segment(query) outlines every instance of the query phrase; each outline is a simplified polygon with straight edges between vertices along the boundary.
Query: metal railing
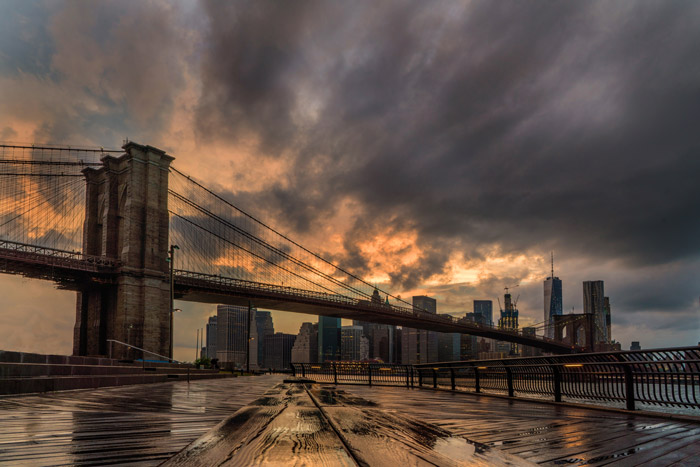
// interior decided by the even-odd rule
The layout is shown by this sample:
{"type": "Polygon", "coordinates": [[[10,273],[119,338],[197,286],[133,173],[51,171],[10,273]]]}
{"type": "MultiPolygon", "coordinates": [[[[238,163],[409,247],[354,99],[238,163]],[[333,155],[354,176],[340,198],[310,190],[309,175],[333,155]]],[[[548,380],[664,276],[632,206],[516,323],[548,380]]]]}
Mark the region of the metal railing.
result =
{"type": "Polygon", "coordinates": [[[700,409],[700,347],[690,347],[642,351],[611,352],[543,357],[530,357],[499,360],[467,361],[413,365],[401,365],[349,362],[327,362],[323,364],[292,363],[295,375],[321,382],[340,384],[361,384],[440,388],[473,393],[498,394],[516,397],[545,398],[556,402],[571,401],[620,404],[628,410],[635,410],[638,403],[659,406],[700,409]]]}
{"type": "Polygon", "coordinates": [[[42,265],[64,267],[70,269],[92,272],[110,271],[120,264],[117,260],[112,259],[101,256],[87,255],[79,252],[69,251],[0,239],[0,256],[4,259],[11,259],[34,263],[42,265]]]}

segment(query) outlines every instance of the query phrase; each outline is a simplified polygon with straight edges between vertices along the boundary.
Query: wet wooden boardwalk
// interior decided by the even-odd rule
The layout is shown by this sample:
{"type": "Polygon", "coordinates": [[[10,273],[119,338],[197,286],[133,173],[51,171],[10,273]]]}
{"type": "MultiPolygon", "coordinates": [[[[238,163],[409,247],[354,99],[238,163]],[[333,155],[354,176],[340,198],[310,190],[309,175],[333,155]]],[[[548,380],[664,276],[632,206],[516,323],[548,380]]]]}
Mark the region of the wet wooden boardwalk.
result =
{"type": "Polygon", "coordinates": [[[222,379],[126,386],[100,389],[59,392],[41,395],[0,397],[0,465],[106,465],[111,464],[156,465],[169,458],[238,409],[256,399],[267,390],[282,380],[280,375],[222,379]]]}
{"type": "MultiPolygon", "coordinates": [[[[374,465],[388,465],[384,460],[371,457],[377,449],[366,449],[369,438],[352,438],[359,433],[372,434],[372,428],[389,419],[394,420],[386,425],[407,433],[411,431],[398,422],[404,415],[436,428],[432,431],[468,438],[474,446],[480,443],[524,461],[547,465],[680,465],[700,466],[700,424],[608,412],[428,390],[383,387],[339,386],[341,403],[337,404],[317,393],[318,407],[337,420],[336,427],[374,465]],[[364,431],[346,426],[353,396],[358,396],[378,404],[363,420],[364,431]]],[[[279,375],[215,380],[166,383],[64,392],[33,396],[0,397],[0,465],[104,465],[111,464],[156,465],[170,458],[193,441],[204,435],[223,420],[254,401],[283,380],[279,375]]],[[[285,404],[302,410],[311,409],[307,418],[296,416],[279,418],[269,426],[271,433],[292,433],[296,430],[306,430],[335,447],[328,451],[344,459],[331,435],[308,401],[297,397],[285,404]]],[[[254,457],[257,448],[253,442],[248,449],[248,459],[254,457]]],[[[284,453],[276,459],[284,464],[284,453]]],[[[299,449],[291,442],[289,450],[299,449]]],[[[329,457],[326,464],[336,465],[329,457]]],[[[327,459],[320,455],[318,464],[327,459]]]]}
{"type": "Polygon", "coordinates": [[[486,444],[535,463],[549,465],[683,466],[700,467],[700,422],[685,422],[596,410],[559,406],[440,391],[388,387],[338,386],[356,395],[375,401],[386,410],[406,413],[473,441],[486,444]]]}
{"type": "Polygon", "coordinates": [[[424,466],[458,467],[463,465],[486,467],[504,467],[524,464],[535,465],[496,449],[470,442],[443,429],[400,413],[387,412],[370,401],[347,394],[336,388],[285,382],[274,387],[261,398],[240,410],[164,464],[168,467],[254,466],[424,466]]]}

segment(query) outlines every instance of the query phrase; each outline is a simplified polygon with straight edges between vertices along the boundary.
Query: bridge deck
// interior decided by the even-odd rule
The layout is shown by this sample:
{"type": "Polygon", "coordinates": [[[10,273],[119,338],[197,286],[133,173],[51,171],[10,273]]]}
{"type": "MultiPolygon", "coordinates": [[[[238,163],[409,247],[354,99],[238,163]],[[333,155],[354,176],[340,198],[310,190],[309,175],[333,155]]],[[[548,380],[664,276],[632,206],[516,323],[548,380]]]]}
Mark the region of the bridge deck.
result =
{"type": "MultiPolygon", "coordinates": [[[[0,464],[22,465],[121,464],[157,465],[205,433],[222,420],[259,397],[283,379],[277,375],[186,383],[180,382],[56,393],[38,396],[14,396],[0,398],[0,464]]],[[[375,402],[390,412],[407,415],[478,443],[482,443],[526,460],[547,465],[644,465],[700,465],[700,423],[676,421],[594,410],[508,400],[428,390],[385,387],[339,386],[338,389],[375,402]]]]}

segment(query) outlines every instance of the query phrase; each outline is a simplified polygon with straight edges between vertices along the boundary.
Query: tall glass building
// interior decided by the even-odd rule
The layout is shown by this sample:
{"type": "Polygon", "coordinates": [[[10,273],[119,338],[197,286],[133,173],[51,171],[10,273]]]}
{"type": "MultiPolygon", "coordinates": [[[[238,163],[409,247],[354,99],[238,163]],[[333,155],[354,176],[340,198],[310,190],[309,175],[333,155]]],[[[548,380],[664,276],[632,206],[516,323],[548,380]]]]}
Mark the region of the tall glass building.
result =
{"type": "Polygon", "coordinates": [[[341,357],[341,318],[319,316],[318,337],[319,364],[328,361],[338,361],[341,357]]]}
{"type": "Polygon", "coordinates": [[[563,305],[562,282],[559,278],[552,275],[544,281],[544,321],[547,325],[546,330],[547,337],[554,338],[553,316],[563,314],[563,305]]]}
{"type": "Polygon", "coordinates": [[[473,310],[474,314],[480,314],[482,318],[475,318],[474,321],[484,324],[492,326],[494,322],[493,319],[493,304],[492,300],[473,300],[473,310]]]}

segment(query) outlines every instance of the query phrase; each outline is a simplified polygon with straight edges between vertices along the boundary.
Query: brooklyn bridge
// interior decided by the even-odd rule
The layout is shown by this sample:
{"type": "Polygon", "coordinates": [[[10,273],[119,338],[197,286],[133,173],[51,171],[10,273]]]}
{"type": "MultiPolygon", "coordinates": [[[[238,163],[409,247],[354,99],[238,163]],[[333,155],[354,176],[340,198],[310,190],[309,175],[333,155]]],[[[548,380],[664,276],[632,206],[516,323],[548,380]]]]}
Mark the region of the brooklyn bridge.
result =
{"type": "MultiPolygon", "coordinates": [[[[156,148],[127,141],[122,150],[6,145],[0,146],[0,272],[51,281],[61,288],[77,292],[73,355],[107,355],[109,338],[158,354],[172,357],[171,346],[173,300],[255,306],[265,309],[338,317],[442,332],[471,334],[536,347],[556,354],[590,350],[547,338],[544,326],[539,326],[539,335],[524,335],[520,330],[506,330],[426,312],[385,291],[379,291],[383,300],[376,300],[375,287],[362,278],[306,248],[177,169],[173,157],[156,148]]],[[[114,349],[116,358],[127,349],[114,349]]]]}

